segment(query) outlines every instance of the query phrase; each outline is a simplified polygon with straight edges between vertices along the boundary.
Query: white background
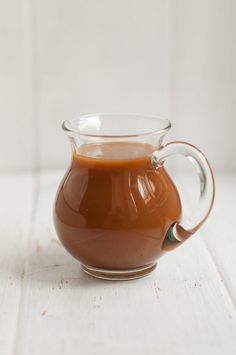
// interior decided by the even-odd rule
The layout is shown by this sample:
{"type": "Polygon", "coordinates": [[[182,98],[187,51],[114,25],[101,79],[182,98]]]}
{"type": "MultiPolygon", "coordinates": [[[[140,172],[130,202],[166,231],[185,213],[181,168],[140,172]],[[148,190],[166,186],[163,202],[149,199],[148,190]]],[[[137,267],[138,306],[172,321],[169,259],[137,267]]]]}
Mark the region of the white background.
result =
{"type": "Polygon", "coordinates": [[[64,167],[68,162],[70,152],[69,145],[60,129],[62,120],[73,118],[82,113],[97,112],[132,112],[165,116],[172,121],[173,127],[169,139],[186,140],[200,147],[206,154],[215,170],[231,171],[236,169],[236,0],[164,0],[63,0],[0,0],[0,170],[9,171],[64,167]]]}

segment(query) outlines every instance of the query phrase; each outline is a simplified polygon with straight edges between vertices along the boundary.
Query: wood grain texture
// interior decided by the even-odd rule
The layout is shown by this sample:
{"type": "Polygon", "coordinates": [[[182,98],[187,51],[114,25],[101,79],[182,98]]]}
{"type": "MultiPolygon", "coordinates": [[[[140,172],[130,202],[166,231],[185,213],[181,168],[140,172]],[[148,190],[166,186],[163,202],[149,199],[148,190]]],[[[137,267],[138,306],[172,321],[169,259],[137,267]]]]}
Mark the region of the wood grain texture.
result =
{"type": "Polygon", "coordinates": [[[173,21],[173,77],[173,112],[175,132],[175,139],[187,141],[200,147],[207,156],[215,169],[235,171],[236,163],[235,130],[231,128],[234,123],[236,105],[235,101],[236,81],[236,72],[234,64],[236,60],[236,41],[234,40],[236,28],[235,16],[236,12],[236,2],[232,0],[221,1],[207,0],[203,2],[191,0],[172,1],[173,21]],[[221,141],[223,148],[218,148],[221,141]]]}
{"type": "Polygon", "coordinates": [[[210,218],[206,226],[203,226],[202,234],[204,235],[204,242],[212,258],[224,284],[230,296],[236,310],[236,260],[235,256],[236,250],[235,223],[236,213],[235,203],[236,193],[236,174],[230,174],[226,175],[222,174],[216,177],[216,197],[215,206],[212,212],[212,218],[210,218]]]}
{"type": "Polygon", "coordinates": [[[126,0],[113,1],[107,0],[70,0],[69,2],[58,0],[9,0],[0,2],[0,170],[9,171],[43,167],[48,168],[65,167],[69,158],[70,148],[60,129],[62,121],[74,118],[83,113],[100,112],[137,112],[141,114],[153,114],[167,117],[173,122],[172,137],[176,140],[186,140],[200,147],[216,168],[231,171],[236,169],[235,117],[236,113],[235,93],[236,89],[236,43],[235,39],[236,25],[235,17],[236,9],[236,0],[215,1],[211,0],[200,1],[188,0],[171,1],[151,0],[142,1],[126,0]],[[54,149],[53,154],[49,154],[53,142],[54,149]]]}
{"type": "Polygon", "coordinates": [[[15,353],[14,350],[15,339],[17,338],[18,330],[18,320],[20,319],[25,265],[28,259],[26,250],[32,225],[33,203],[33,179],[32,175],[21,174],[16,176],[7,174],[0,177],[0,214],[1,218],[0,223],[0,303],[1,307],[0,318],[0,354],[6,355],[15,353]]]}
{"type": "Polygon", "coordinates": [[[31,2],[28,0],[24,0],[20,2],[16,0],[0,1],[0,100],[0,170],[10,171],[17,170],[29,169],[33,166],[34,134],[34,123],[33,100],[34,95],[32,78],[33,76],[32,57],[33,49],[32,45],[31,10],[31,2]]]}
{"type": "Polygon", "coordinates": [[[170,1],[148,0],[145,3],[131,0],[121,0],[117,2],[107,0],[93,1],[72,0],[69,4],[63,1],[51,0],[46,1],[36,0],[36,23],[38,70],[38,111],[40,122],[38,128],[39,144],[39,165],[45,168],[60,167],[68,161],[68,156],[65,152],[70,152],[68,144],[60,131],[62,121],[74,118],[83,113],[100,112],[137,112],[151,114],[155,113],[170,116],[171,66],[171,58],[170,54],[171,46],[170,1]],[[48,154],[52,139],[54,146],[54,155],[48,154]]]}
{"type": "Polygon", "coordinates": [[[94,279],[82,273],[78,262],[68,255],[57,240],[52,224],[52,209],[54,197],[62,173],[45,173],[40,175],[28,176],[1,177],[0,184],[4,203],[1,203],[1,212],[5,212],[5,216],[0,225],[1,244],[0,253],[1,266],[0,273],[1,280],[0,289],[1,308],[0,341],[0,353],[6,355],[70,355],[74,353],[89,354],[153,354],[174,355],[205,354],[209,355],[236,354],[236,316],[234,300],[235,284],[234,240],[230,237],[232,222],[227,221],[227,238],[222,239],[220,231],[220,217],[223,203],[225,211],[233,209],[232,189],[235,176],[219,179],[218,196],[215,212],[203,230],[180,248],[160,259],[157,269],[147,278],[126,282],[108,282],[94,279]],[[10,212],[12,205],[18,211],[13,218],[10,212]]]}

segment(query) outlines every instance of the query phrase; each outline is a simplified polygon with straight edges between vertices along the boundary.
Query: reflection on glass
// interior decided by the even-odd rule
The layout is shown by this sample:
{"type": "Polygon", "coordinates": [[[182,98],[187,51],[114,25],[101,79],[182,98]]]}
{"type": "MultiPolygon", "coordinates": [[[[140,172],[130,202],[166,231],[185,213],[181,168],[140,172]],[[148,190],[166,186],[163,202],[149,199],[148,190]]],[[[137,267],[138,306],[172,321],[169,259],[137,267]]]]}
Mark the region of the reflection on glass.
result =
{"type": "Polygon", "coordinates": [[[155,186],[153,182],[145,175],[142,176],[140,175],[137,180],[138,184],[138,188],[141,195],[146,205],[152,198],[155,198],[155,186]]]}

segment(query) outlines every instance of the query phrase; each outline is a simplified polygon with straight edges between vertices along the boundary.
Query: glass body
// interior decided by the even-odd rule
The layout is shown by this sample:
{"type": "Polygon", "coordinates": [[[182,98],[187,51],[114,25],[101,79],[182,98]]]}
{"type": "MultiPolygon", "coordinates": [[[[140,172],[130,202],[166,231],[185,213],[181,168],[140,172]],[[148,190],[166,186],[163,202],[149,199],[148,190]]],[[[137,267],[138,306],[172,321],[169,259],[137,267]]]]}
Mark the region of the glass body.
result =
{"type": "Polygon", "coordinates": [[[148,274],[155,268],[156,260],[166,251],[172,249],[185,240],[198,229],[206,218],[212,206],[214,195],[214,182],[211,170],[206,159],[198,149],[186,143],[176,142],[163,145],[163,139],[171,126],[169,121],[158,117],[131,115],[92,114],[80,117],[75,120],[63,122],[63,129],[69,137],[72,148],[72,158],[70,166],[61,183],[57,193],[54,210],[54,222],[57,233],[63,245],[75,258],[81,262],[83,270],[95,277],[116,280],[137,278],[148,274]],[[200,179],[200,197],[199,208],[191,219],[187,220],[182,219],[182,211],[180,199],[177,189],[164,167],[165,158],[173,154],[181,154],[191,157],[191,161],[195,162],[200,179]]]}

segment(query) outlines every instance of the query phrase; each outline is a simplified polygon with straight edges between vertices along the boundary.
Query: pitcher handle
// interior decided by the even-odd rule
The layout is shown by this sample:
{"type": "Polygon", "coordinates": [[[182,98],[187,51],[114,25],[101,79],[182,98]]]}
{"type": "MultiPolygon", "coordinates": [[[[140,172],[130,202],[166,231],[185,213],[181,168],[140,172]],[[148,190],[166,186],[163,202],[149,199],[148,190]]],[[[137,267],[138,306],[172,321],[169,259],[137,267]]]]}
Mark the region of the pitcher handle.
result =
{"type": "Polygon", "coordinates": [[[213,174],[211,168],[207,159],[200,150],[191,144],[184,142],[171,142],[155,151],[152,156],[152,165],[156,168],[164,162],[167,157],[174,155],[183,155],[189,159],[195,166],[200,182],[200,196],[197,210],[195,212],[192,217],[184,219],[180,222],[173,224],[168,230],[163,243],[163,250],[171,250],[186,240],[197,231],[207,218],[212,208],[215,194],[215,186],[213,174]]]}

